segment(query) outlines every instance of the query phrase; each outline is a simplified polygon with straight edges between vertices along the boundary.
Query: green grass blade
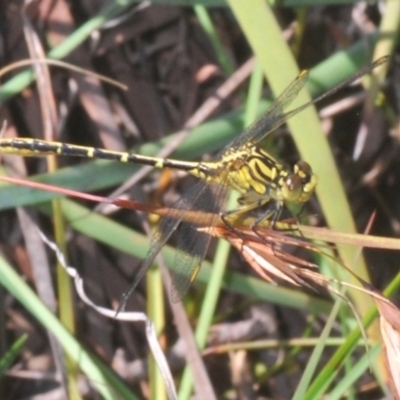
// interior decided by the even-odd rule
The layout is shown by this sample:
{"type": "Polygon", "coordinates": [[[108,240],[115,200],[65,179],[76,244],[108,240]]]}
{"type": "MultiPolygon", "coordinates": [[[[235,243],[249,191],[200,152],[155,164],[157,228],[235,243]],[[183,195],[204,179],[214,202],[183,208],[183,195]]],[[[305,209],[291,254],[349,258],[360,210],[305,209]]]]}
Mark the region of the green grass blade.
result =
{"type": "Polygon", "coordinates": [[[3,378],[4,376],[17,358],[20,354],[24,345],[27,342],[28,336],[27,334],[23,334],[21,337],[16,340],[1,358],[0,361],[0,378],[3,378]]]}
{"type": "Polygon", "coordinates": [[[46,329],[53,333],[64,349],[69,355],[80,367],[87,377],[102,395],[106,399],[114,400],[117,392],[125,399],[136,399],[132,392],[104,365],[94,356],[88,353],[82,345],[73,337],[53,314],[45,307],[41,301],[32,290],[19,276],[4,259],[0,256],[0,284],[22,304],[46,329]]]}

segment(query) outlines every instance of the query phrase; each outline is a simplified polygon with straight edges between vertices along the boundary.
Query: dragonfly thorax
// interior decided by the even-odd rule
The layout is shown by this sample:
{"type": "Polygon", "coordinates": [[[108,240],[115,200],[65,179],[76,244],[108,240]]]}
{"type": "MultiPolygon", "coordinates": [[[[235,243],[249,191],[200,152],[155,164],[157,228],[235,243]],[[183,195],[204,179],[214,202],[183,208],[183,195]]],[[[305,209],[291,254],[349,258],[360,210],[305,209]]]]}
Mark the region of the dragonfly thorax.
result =
{"type": "Polygon", "coordinates": [[[303,161],[296,163],[292,169],[287,168],[268,153],[254,145],[248,145],[239,150],[232,151],[230,148],[217,162],[201,163],[188,172],[209,182],[216,183],[235,190],[242,194],[245,203],[259,201],[263,203],[269,200],[273,200],[283,203],[287,202],[304,203],[309,200],[315,189],[317,180],[309,164],[303,161]]]}

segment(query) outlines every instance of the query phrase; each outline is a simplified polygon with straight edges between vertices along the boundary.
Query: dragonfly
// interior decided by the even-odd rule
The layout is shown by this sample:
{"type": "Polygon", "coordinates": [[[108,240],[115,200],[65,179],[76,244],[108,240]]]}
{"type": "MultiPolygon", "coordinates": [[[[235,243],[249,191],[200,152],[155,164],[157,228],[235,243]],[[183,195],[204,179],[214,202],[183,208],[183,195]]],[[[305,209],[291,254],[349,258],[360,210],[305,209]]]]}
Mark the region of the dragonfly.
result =
{"type": "Polygon", "coordinates": [[[205,161],[195,162],[145,156],[136,153],[113,151],[104,149],[29,138],[0,138],[0,152],[19,155],[24,157],[53,155],[103,159],[150,166],[161,169],[169,168],[183,171],[201,180],[173,205],[153,233],[150,242],[150,247],[131,287],[123,296],[122,307],[124,309],[127,300],[172,234],[179,228],[177,251],[171,273],[173,282],[170,295],[173,301],[180,301],[196,277],[207,250],[211,238],[206,229],[199,231],[194,223],[185,221],[185,212],[196,210],[208,212],[216,216],[208,222],[210,230],[219,217],[229,226],[228,216],[245,214],[256,211],[261,213],[255,220],[254,226],[265,219],[270,219],[273,225],[279,219],[282,209],[291,203],[302,205],[310,200],[316,188],[317,178],[309,164],[304,161],[299,161],[291,167],[285,165],[259,146],[259,142],[282,125],[290,118],[312,105],[333,94],[389,60],[387,56],[382,57],[362,69],[354,75],[322,95],[290,111],[286,110],[304,87],[309,75],[307,70],[302,71],[276,99],[267,111],[252,125],[219,152],[213,161],[205,161]],[[228,188],[239,192],[238,207],[233,210],[221,211],[224,198],[228,188]]]}

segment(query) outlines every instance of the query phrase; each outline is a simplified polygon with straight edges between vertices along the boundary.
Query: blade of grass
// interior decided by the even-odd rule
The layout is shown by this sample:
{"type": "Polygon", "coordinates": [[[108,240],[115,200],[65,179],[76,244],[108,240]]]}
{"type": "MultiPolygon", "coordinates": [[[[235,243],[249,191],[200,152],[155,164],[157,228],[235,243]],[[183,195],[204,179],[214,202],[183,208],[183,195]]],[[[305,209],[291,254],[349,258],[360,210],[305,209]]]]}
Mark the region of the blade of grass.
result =
{"type": "Polygon", "coordinates": [[[210,40],[213,47],[219,63],[226,74],[229,75],[233,73],[233,69],[226,53],[224,49],[223,45],[218,36],[215,28],[208,12],[206,8],[202,5],[195,5],[194,10],[201,25],[203,29],[207,34],[210,40]]]}
{"type": "Polygon", "coordinates": [[[28,334],[24,334],[17,339],[0,359],[0,378],[3,378],[9,369],[20,354],[28,338],[28,334]]]}
{"type": "Polygon", "coordinates": [[[321,358],[322,353],[325,347],[325,343],[329,337],[331,331],[334,323],[337,317],[342,301],[341,299],[338,299],[333,307],[326,324],[321,334],[320,339],[315,347],[304,371],[301,379],[297,387],[296,386],[296,391],[293,397],[293,400],[298,400],[302,399],[306,391],[309,386],[318,364],[321,358]]]}
{"type": "Polygon", "coordinates": [[[73,358],[80,368],[102,396],[106,399],[114,400],[116,393],[125,399],[137,399],[137,397],[99,360],[94,356],[88,353],[82,345],[73,337],[53,314],[48,309],[25,282],[19,276],[4,259],[0,256],[0,284],[20,302],[38,321],[56,337],[70,357],[73,358]]]}
{"type": "MultiPolygon", "coordinates": [[[[335,378],[340,370],[341,366],[346,359],[351,356],[355,346],[361,336],[361,332],[359,328],[355,328],[349,335],[345,343],[340,347],[326,364],[315,379],[304,397],[304,400],[309,400],[320,399],[326,391],[331,383],[335,378]]],[[[384,292],[384,295],[389,298],[395,293],[397,292],[400,286],[400,274],[398,274],[391,282],[384,292]]],[[[376,307],[374,306],[363,319],[363,325],[366,327],[375,320],[378,315],[376,307]]]]}
{"type": "MultiPolygon", "coordinates": [[[[44,132],[44,137],[50,140],[54,140],[54,135],[57,129],[57,113],[54,92],[52,87],[48,65],[39,63],[33,66],[36,78],[36,85],[39,97],[39,101],[44,132]]],[[[72,289],[71,282],[64,268],[57,262],[56,270],[58,301],[58,312],[61,322],[71,334],[75,334],[75,315],[73,305],[72,289]]],[[[58,350],[58,344],[53,342],[52,338],[50,338],[57,370],[61,372],[65,366],[65,374],[61,374],[67,381],[62,383],[71,400],[80,400],[81,398],[78,387],[78,365],[69,357],[68,353],[63,358],[58,350]]],[[[44,50],[36,33],[25,13],[23,13],[22,18],[24,26],[25,39],[29,50],[29,54],[31,58],[45,58],[44,50]]],[[[65,254],[66,244],[65,245],[64,225],[59,200],[52,200],[54,231],[58,246],[65,254]]],[[[28,230],[26,225],[30,225],[30,229],[31,235],[38,236],[32,221],[25,214],[22,210],[18,210],[18,214],[25,233],[28,230]],[[22,223],[23,219],[26,224],[22,223]]],[[[47,168],[50,173],[57,171],[57,157],[54,155],[46,158],[47,164],[47,168]]],[[[39,245],[43,244],[37,237],[39,245]]],[[[51,304],[55,306],[55,298],[51,304]]],[[[41,265],[36,265],[39,270],[41,265]]],[[[31,247],[28,243],[28,249],[31,247]]]]}
{"type": "MultiPolygon", "coordinates": [[[[382,16],[382,20],[380,24],[380,28],[379,37],[374,53],[374,58],[376,59],[380,57],[388,54],[392,54],[399,40],[400,20],[400,1],[390,0],[386,2],[386,9],[382,16]]],[[[386,65],[384,71],[390,66],[386,65]]]]}
{"type": "Polygon", "coordinates": [[[334,388],[328,395],[329,400],[339,400],[345,398],[349,390],[352,386],[361,377],[374,361],[382,350],[381,345],[377,344],[367,353],[363,355],[363,356],[356,364],[352,365],[351,371],[348,372],[342,380],[335,384],[334,388]]]}
{"type": "MultiPolygon", "coordinates": [[[[162,278],[160,269],[153,265],[146,274],[147,292],[148,293],[147,300],[147,313],[148,317],[154,324],[158,338],[164,334],[166,328],[165,319],[166,314],[164,298],[164,294],[162,278]]],[[[152,354],[149,354],[149,360],[148,362],[150,394],[151,398],[163,400],[167,400],[167,395],[163,377],[152,354]]]]}

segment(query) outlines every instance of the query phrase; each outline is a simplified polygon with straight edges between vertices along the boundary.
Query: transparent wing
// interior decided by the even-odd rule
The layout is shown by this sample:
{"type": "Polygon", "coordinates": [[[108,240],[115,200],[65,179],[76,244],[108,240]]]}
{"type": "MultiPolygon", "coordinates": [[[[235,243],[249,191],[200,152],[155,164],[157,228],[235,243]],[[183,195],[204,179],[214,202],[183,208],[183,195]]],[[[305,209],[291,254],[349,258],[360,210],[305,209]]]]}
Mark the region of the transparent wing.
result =
{"type": "MultiPolygon", "coordinates": [[[[171,272],[173,283],[171,290],[171,297],[172,301],[177,302],[181,300],[187,292],[191,284],[196,277],[202,262],[205,257],[211,238],[207,230],[201,233],[197,229],[197,225],[189,223],[183,221],[179,229],[179,234],[177,247],[177,251],[175,255],[173,268],[171,272]]],[[[215,214],[213,221],[208,221],[209,227],[213,226],[216,219],[221,208],[221,203],[225,197],[226,189],[222,186],[207,185],[202,188],[201,195],[191,201],[191,205],[192,209],[215,214]]]]}
{"type": "MultiPolygon", "coordinates": [[[[136,288],[138,284],[143,277],[175,230],[179,227],[179,232],[177,250],[174,259],[174,264],[171,273],[173,285],[171,289],[171,297],[174,302],[178,302],[186,293],[190,285],[194,279],[208,248],[210,237],[206,232],[198,232],[197,225],[183,221],[186,211],[198,210],[216,213],[220,210],[220,205],[225,189],[223,185],[215,187],[204,182],[201,182],[196,185],[172,206],[169,212],[161,221],[158,227],[154,231],[151,238],[149,250],[137,274],[133,283],[127,292],[123,294],[120,309],[124,310],[127,300],[136,288]],[[217,195],[213,198],[210,192],[214,190],[217,195]]],[[[214,221],[208,221],[211,227],[214,221]]],[[[217,213],[214,218],[219,218],[217,213]]]]}
{"type": "Polygon", "coordinates": [[[285,122],[288,114],[284,114],[284,110],[290,105],[304,86],[308,78],[308,71],[302,71],[296,78],[282,93],[273,103],[263,116],[248,128],[236,139],[228,147],[239,148],[247,142],[256,143],[285,122]]]}
{"type": "Polygon", "coordinates": [[[387,55],[378,59],[374,62],[366,66],[354,75],[339,84],[333,88],[314,99],[291,111],[286,113],[283,112],[292,102],[296,97],[307,81],[308,77],[308,71],[302,71],[297,77],[274,102],[264,115],[252,125],[235,140],[229,147],[239,148],[247,143],[251,143],[255,144],[295,115],[312,105],[344,88],[382,64],[388,62],[389,58],[387,55]]]}
{"type": "Polygon", "coordinates": [[[161,220],[164,225],[162,230],[159,228],[155,230],[152,235],[150,243],[150,247],[147,254],[145,259],[143,260],[139,270],[135,277],[134,281],[127,291],[122,295],[121,300],[121,304],[119,309],[123,311],[126,307],[127,301],[132,294],[147,271],[153,263],[155,259],[172,234],[176,230],[179,225],[180,221],[179,216],[175,219],[166,217],[161,220]]]}

